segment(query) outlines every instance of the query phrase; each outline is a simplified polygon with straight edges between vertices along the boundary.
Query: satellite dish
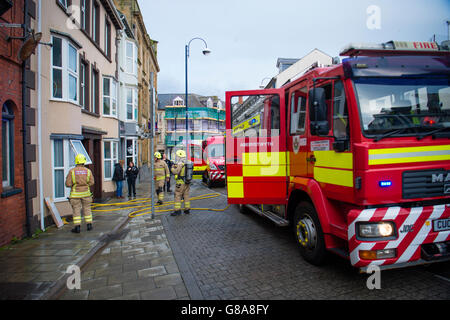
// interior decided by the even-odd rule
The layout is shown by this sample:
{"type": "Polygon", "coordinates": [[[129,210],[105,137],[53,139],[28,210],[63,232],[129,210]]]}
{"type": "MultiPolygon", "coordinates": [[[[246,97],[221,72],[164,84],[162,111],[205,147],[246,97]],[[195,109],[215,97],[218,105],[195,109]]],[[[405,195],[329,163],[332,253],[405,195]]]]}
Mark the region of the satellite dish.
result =
{"type": "Polygon", "coordinates": [[[36,35],[33,31],[33,34],[25,40],[20,49],[18,55],[19,60],[24,61],[25,61],[33,54],[35,49],[39,43],[42,38],[42,33],[36,33],[36,35]]]}

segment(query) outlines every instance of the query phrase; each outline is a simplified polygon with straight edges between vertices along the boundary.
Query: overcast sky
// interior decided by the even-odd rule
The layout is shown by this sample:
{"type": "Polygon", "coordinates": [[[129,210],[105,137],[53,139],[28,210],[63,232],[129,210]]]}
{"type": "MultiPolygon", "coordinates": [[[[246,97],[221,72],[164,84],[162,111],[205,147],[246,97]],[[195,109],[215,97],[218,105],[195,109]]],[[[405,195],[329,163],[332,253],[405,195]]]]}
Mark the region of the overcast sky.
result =
{"type": "Polygon", "coordinates": [[[158,76],[158,93],[183,93],[185,89],[185,46],[190,39],[197,37],[205,39],[212,52],[209,56],[203,56],[204,42],[197,40],[191,42],[189,65],[189,92],[204,95],[216,95],[224,99],[225,91],[251,89],[257,89],[263,80],[265,85],[269,79],[262,79],[277,75],[276,62],[279,57],[288,58],[300,58],[315,48],[319,49],[332,56],[338,56],[341,49],[347,44],[353,42],[370,42],[379,43],[391,40],[416,41],[429,41],[434,33],[440,41],[447,39],[447,26],[446,21],[450,19],[450,0],[389,0],[385,1],[365,0],[354,1],[316,0],[306,1],[298,0],[138,0],[150,38],[158,41],[158,60],[161,71],[158,76]]]}

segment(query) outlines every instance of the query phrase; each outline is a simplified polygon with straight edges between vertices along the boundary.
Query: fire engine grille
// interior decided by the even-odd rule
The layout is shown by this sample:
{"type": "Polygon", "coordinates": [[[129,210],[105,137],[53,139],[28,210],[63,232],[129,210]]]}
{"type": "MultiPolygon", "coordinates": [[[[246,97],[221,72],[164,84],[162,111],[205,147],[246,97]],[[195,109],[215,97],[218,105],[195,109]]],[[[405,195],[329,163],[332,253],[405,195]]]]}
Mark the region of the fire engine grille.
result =
{"type": "Polygon", "coordinates": [[[403,196],[404,199],[423,198],[444,196],[450,194],[450,182],[448,179],[450,172],[443,169],[439,169],[435,170],[411,171],[404,171],[402,184],[403,196]]]}
{"type": "Polygon", "coordinates": [[[225,170],[225,165],[220,165],[219,164],[218,169],[222,171],[225,170]]]}

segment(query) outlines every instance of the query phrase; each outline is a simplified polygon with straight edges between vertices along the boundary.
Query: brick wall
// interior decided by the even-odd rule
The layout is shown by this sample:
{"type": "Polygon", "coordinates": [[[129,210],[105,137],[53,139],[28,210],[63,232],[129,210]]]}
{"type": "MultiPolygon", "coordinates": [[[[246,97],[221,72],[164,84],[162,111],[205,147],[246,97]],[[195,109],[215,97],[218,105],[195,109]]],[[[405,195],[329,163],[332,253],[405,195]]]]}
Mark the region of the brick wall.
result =
{"type": "MultiPolygon", "coordinates": [[[[13,121],[14,127],[14,185],[12,189],[3,188],[2,184],[0,184],[0,220],[0,246],[7,244],[15,237],[21,239],[26,233],[26,224],[23,157],[22,128],[22,67],[21,63],[17,58],[17,54],[23,41],[14,39],[6,41],[6,36],[22,37],[22,28],[0,28],[0,107],[7,101],[9,107],[13,112],[15,117],[13,121]],[[18,194],[10,195],[7,193],[13,190],[18,194]]],[[[14,1],[13,7],[0,17],[0,23],[13,23],[22,24],[24,17],[24,1],[14,1]]],[[[2,156],[2,145],[0,141],[0,163],[3,161],[2,156]]],[[[2,176],[2,166],[0,166],[0,176],[2,176]]]]}

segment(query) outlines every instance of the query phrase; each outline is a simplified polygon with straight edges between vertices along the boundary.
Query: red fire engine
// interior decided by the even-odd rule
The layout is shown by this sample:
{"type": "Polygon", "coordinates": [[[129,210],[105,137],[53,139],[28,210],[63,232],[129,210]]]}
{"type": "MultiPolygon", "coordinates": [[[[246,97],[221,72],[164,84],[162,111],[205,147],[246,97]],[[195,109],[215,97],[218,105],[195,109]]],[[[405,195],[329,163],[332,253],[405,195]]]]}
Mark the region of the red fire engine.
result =
{"type": "Polygon", "coordinates": [[[312,69],[302,76],[278,89],[226,92],[226,158],[228,202],[239,205],[241,211],[251,210],[270,219],[280,226],[292,226],[302,255],[309,263],[322,264],[328,251],[349,259],[352,265],[364,271],[371,265],[377,265],[384,269],[448,260],[450,255],[450,50],[433,43],[392,41],[378,45],[354,44],[344,49],[341,55],[346,57],[341,64],[312,69]]]}
{"type": "Polygon", "coordinates": [[[224,145],[225,141],[224,136],[213,136],[208,138],[202,143],[203,151],[203,157],[205,161],[206,168],[203,174],[203,182],[207,184],[209,188],[214,184],[221,183],[225,183],[225,147],[224,145]]]}
{"type": "Polygon", "coordinates": [[[225,183],[225,152],[224,145],[225,141],[224,136],[213,136],[208,138],[200,143],[190,143],[188,150],[187,157],[194,165],[193,179],[198,180],[200,179],[210,187],[214,184],[219,183],[225,183]]]}

